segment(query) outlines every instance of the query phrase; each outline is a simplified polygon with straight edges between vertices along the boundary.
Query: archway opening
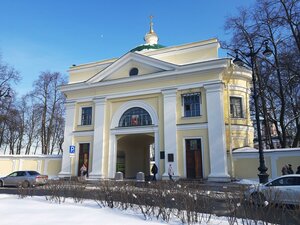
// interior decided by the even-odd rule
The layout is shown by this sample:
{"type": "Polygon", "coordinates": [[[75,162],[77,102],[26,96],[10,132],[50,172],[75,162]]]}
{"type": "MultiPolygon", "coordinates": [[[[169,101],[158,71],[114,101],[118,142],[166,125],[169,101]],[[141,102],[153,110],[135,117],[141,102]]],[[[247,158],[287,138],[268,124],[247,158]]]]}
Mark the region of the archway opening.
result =
{"type": "Polygon", "coordinates": [[[137,134],[117,135],[117,156],[116,171],[124,173],[124,178],[128,179],[132,179],[136,178],[136,174],[139,172],[143,172],[146,178],[151,176],[150,171],[153,164],[155,160],[154,155],[155,150],[154,149],[154,133],[149,133],[145,134],[137,134]]]}

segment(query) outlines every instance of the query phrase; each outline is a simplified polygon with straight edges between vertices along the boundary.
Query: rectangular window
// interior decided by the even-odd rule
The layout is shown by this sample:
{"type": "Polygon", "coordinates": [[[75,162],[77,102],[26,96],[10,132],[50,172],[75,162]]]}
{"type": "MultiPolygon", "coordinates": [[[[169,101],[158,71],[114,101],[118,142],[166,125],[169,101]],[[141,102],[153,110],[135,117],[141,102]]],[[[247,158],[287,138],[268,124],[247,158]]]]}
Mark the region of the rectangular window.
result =
{"type": "Polygon", "coordinates": [[[186,139],[186,150],[191,151],[195,151],[199,150],[200,152],[201,148],[201,139],[186,139]]]}
{"type": "Polygon", "coordinates": [[[191,94],[186,94],[182,95],[182,101],[183,105],[184,117],[193,117],[200,116],[200,111],[201,97],[200,93],[193,93],[191,94]]]}
{"type": "Polygon", "coordinates": [[[81,125],[91,125],[92,123],[92,107],[84,107],[82,108],[81,121],[81,125]]]}
{"type": "Polygon", "coordinates": [[[242,102],[242,98],[240,97],[230,97],[230,114],[232,118],[243,118],[242,102]]]}

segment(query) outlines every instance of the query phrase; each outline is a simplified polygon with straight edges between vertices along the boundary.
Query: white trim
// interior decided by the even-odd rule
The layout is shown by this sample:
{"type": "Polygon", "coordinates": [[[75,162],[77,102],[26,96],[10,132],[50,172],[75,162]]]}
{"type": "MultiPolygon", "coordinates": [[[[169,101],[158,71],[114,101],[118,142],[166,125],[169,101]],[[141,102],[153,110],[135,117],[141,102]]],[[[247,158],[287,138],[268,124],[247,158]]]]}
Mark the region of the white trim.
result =
{"type": "Polygon", "coordinates": [[[39,173],[42,173],[43,175],[44,171],[42,171],[42,166],[41,168],[42,162],[41,160],[37,160],[37,170],[41,172],[39,173]]]}
{"type": "MultiPolygon", "coordinates": [[[[151,89],[137,90],[125,92],[120,92],[115,94],[103,95],[102,96],[107,98],[105,99],[114,99],[128,97],[132,97],[141,95],[160,94],[162,90],[162,88],[153,88],[151,89]]],[[[220,82],[220,80],[210,80],[212,81],[207,81],[203,82],[195,83],[180,85],[175,85],[166,87],[165,89],[168,89],[177,88],[177,90],[185,90],[189,89],[200,88],[206,85],[212,84],[218,82],[220,82]]],[[[90,101],[92,101],[92,97],[81,97],[77,98],[71,99],[77,102],[84,102],[88,100],[86,99],[90,99],[90,101]]]]}
{"type": "Polygon", "coordinates": [[[177,67],[177,65],[166,62],[147,56],[135,53],[129,52],[123,56],[116,61],[114,62],[103,70],[98,73],[88,80],[87,79],[87,83],[91,84],[97,82],[99,82],[106,78],[115,72],[130,61],[133,61],[153,67],[158,68],[162,70],[175,70],[177,67]]]}
{"type": "Polygon", "coordinates": [[[206,173],[204,164],[204,148],[203,137],[201,136],[184,136],[183,139],[183,161],[184,169],[183,167],[184,172],[183,176],[186,178],[187,178],[186,165],[186,140],[191,139],[200,139],[201,141],[201,157],[202,163],[201,161],[202,169],[202,177],[204,178],[206,173]]]}
{"type": "Polygon", "coordinates": [[[195,74],[198,76],[202,74],[206,74],[207,71],[215,71],[215,73],[220,74],[224,69],[228,67],[228,59],[215,59],[217,60],[212,60],[180,66],[179,66],[177,70],[159,72],[157,73],[144,75],[142,76],[137,76],[131,77],[119,79],[100,82],[92,83],[88,83],[84,82],[69,84],[62,86],[60,86],[60,90],[63,92],[79,90],[88,89],[92,87],[100,87],[112,85],[117,84],[122,84],[131,83],[135,81],[150,80],[161,78],[166,79],[171,79],[170,77],[179,75],[180,76],[184,74],[184,76],[188,76],[190,74],[194,75],[195,74]]]}
{"type": "Polygon", "coordinates": [[[158,126],[138,126],[136,127],[123,127],[111,129],[111,133],[112,135],[129,134],[135,134],[150,133],[157,132],[158,130],[158,126]]]}
{"type": "Polygon", "coordinates": [[[232,91],[239,91],[247,94],[251,93],[251,90],[249,88],[241,86],[230,84],[229,85],[229,90],[232,91]]]}
{"type": "MultiPolygon", "coordinates": [[[[252,126],[246,125],[231,125],[231,130],[234,131],[254,131],[254,128],[252,126]]],[[[226,125],[226,129],[229,129],[229,125],[226,125]]],[[[245,117],[244,120],[246,120],[245,117]]]]}
{"type": "Polygon", "coordinates": [[[193,130],[208,129],[208,127],[207,123],[202,123],[204,124],[177,124],[177,129],[178,131],[193,130]]]}
{"type": "Polygon", "coordinates": [[[150,105],[144,101],[138,100],[132,100],[134,101],[129,101],[123,104],[117,111],[113,116],[112,119],[110,127],[110,129],[113,129],[118,127],[121,116],[129,109],[135,107],[139,107],[145,109],[149,114],[151,118],[152,122],[152,124],[157,126],[159,122],[158,120],[158,116],[154,108],[150,105]]]}
{"type": "Polygon", "coordinates": [[[94,131],[73,131],[73,133],[72,133],[74,137],[82,137],[80,136],[84,137],[89,136],[94,136],[94,131]]]}

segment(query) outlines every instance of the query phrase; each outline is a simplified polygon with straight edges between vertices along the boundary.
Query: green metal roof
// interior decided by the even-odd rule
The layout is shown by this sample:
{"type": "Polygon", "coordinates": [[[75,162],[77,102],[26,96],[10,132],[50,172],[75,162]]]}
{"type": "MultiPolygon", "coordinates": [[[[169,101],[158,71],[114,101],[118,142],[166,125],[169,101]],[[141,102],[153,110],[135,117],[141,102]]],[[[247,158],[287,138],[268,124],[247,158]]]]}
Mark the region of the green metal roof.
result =
{"type": "Polygon", "coordinates": [[[165,46],[157,44],[151,45],[147,44],[149,45],[141,45],[136,47],[129,51],[132,52],[141,51],[143,50],[156,49],[164,48],[165,46]]]}

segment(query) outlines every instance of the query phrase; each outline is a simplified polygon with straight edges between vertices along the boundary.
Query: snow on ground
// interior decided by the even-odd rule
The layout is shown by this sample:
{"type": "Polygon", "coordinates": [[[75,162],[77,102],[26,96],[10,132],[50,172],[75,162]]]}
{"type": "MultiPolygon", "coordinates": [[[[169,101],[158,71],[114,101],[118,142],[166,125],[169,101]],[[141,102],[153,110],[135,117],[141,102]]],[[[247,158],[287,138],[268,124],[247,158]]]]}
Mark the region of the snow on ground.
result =
{"type": "MultiPolygon", "coordinates": [[[[0,194],[0,217],[1,225],[22,225],[26,224],[31,225],[80,225],[84,224],[89,225],[91,224],[96,225],[149,225],[168,224],[175,225],[183,224],[178,220],[174,219],[168,223],[156,219],[156,218],[145,220],[143,215],[139,212],[130,210],[122,211],[118,209],[100,208],[97,203],[91,200],[86,200],[81,203],[74,203],[73,199],[68,199],[63,203],[59,204],[54,202],[48,201],[43,197],[34,196],[34,197],[21,198],[17,195],[0,194]]],[[[208,223],[201,223],[201,225],[227,225],[228,223],[226,218],[213,217],[208,223]]]]}
{"type": "Polygon", "coordinates": [[[255,185],[256,185],[260,183],[256,180],[242,179],[236,182],[236,183],[240,184],[255,185]]]}

